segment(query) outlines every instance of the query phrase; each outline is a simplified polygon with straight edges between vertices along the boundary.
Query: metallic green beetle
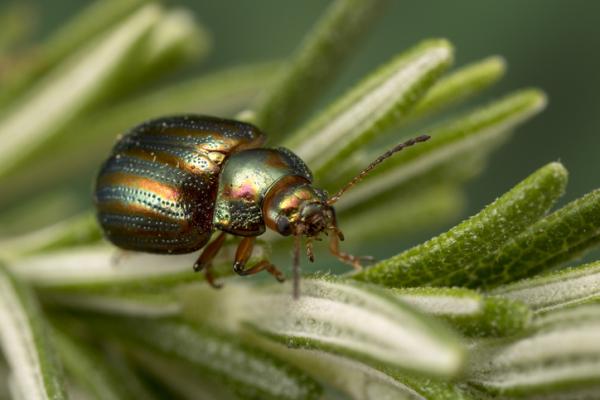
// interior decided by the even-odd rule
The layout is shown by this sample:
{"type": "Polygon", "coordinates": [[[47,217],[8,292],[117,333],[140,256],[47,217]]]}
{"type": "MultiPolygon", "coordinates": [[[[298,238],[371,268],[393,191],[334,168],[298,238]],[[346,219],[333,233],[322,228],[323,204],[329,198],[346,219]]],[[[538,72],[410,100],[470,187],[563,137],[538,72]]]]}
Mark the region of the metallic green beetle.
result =
{"type": "Polygon", "coordinates": [[[360,258],[339,251],[339,243],[343,236],[337,224],[333,205],[343,193],[359,181],[375,166],[394,153],[410,145],[427,140],[428,136],[421,136],[401,144],[379,157],[336,194],[329,198],[325,192],[312,186],[312,173],[300,158],[286,148],[260,148],[266,138],[256,127],[243,122],[203,116],[187,115],[151,120],[134,128],[118,140],[109,158],[103,165],[97,179],[94,196],[99,220],[106,237],[114,244],[124,249],[155,253],[189,253],[205,247],[194,266],[195,271],[204,271],[207,281],[218,288],[211,273],[211,263],[224,242],[226,234],[243,237],[237,249],[233,267],[239,275],[250,275],[266,269],[279,281],[283,281],[283,274],[266,259],[247,267],[256,237],[264,233],[267,227],[283,235],[295,236],[294,293],[298,295],[298,257],[301,236],[307,238],[306,247],[309,260],[313,260],[312,241],[323,232],[331,232],[330,251],[342,261],[360,269],[360,258]],[[221,231],[211,243],[206,245],[215,230],[221,231]]]}

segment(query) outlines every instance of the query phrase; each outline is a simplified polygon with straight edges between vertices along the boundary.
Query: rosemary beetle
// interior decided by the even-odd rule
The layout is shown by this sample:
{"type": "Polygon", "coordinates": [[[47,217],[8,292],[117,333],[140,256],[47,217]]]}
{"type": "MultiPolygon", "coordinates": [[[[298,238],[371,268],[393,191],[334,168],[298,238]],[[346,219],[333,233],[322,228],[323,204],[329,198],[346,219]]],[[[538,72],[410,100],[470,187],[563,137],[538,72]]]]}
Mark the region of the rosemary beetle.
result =
{"type": "Polygon", "coordinates": [[[211,262],[222,246],[227,234],[241,237],[233,263],[233,270],[240,275],[250,275],[265,270],[282,282],[285,276],[267,259],[252,265],[247,265],[256,238],[269,228],[282,235],[294,237],[294,295],[298,297],[299,257],[302,237],[306,238],[306,250],[309,260],[313,260],[312,243],[322,232],[330,237],[330,250],[338,259],[360,269],[360,258],[342,252],[338,245],[344,237],[338,226],[333,205],[342,195],[385,159],[406,147],[427,140],[429,136],[420,136],[400,144],[380,156],[333,196],[313,186],[313,176],[306,164],[290,150],[283,148],[262,148],[266,136],[253,125],[237,121],[197,115],[186,115],[155,119],[135,127],[118,139],[109,157],[102,166],[96,181],[94,196],[98,220],[107,239],[122,249],[154,253],[189,253],[204,248],[194,266],[194,271],[203,271],[209,284],[219,288],[211,273],[211,262]],[[211,237],[216,230],[217,236],[209,243],[211,237]]]}

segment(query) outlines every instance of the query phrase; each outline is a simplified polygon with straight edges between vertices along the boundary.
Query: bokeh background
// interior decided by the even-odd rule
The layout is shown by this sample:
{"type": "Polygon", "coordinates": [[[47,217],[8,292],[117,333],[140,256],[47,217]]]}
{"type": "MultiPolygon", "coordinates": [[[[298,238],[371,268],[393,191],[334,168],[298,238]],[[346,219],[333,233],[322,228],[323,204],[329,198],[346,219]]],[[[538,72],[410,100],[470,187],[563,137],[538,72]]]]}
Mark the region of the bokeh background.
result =
{"type": "MultiPolygon", "coordinates": [[[[550,161],[561,160],[571,173],[568,191],[562,202],[576,198],[600,185],[600,2],[585,0],[562,1],[558,0],[453,1],[399,1],[394,0],[359,49],[319,107],[325,104],[365,74],[398,53],[425,38],[447,37],[456,47],[455,67],[492,55],[502,55],[508,63],[508,72],[502,81],[473,101],[480,103],[521,87],[539,87],[550,97],[548,107],[543,113],[521,127],[511,141],[493,155],[485,172],[468,184],[468,206],[463,215],[474,213],[537,168],[550,161]]],[[[191,76],[249,62],[281,59],[291,54],[305,33],[330,2],[319,0],[287,1],[274,0],[229,1],[164,1],[168,6],[181,6],[191,10],[212,35],[212,53],[201,62],[182,70],[179,76],[191,76]]],[[[38,28],[34,37],[42,38],[84,7],[88,2],[75,0],[29,1],[37,10],[38,28]]],[[[79,194],[78,201],[68,204],[73,214],[89,206],[90,178],[82,175],[72,185],[79,194]]],[[[10,234],[18,229],[18,203],[4,206],[16,210],[13,219],[5,216],[1,233],[10,234]]]]}

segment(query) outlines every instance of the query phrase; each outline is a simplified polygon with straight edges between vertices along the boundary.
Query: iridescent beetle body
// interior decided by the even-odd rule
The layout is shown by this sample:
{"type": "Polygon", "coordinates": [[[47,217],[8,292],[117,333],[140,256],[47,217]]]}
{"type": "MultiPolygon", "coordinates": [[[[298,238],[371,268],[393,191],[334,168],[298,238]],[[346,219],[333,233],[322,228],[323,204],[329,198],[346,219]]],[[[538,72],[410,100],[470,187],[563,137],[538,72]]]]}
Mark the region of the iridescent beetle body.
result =
{"type": "MultiPolygon", "coordinates": [[[[303,161],[286,148],[260,148],[266,137],[254,126],[241,122],[210,117],[189,115],[156,119],[137,126],[118,140],[109,159],[103,165],[97,179],[95,197],[99,221],[107,238],[122,249],[155,253],[187,253],[205,248],[193,268],[205,271],[208,282],[215,286],[210,270],[212,260],[222,246],[226,233],[243,237],[236,252],[233,270],[243,276],[266,270],[282,281],[284,276],[267,259],[247,268],[246,263],[251,255],[255,237],[264,233],[267,227],[283,235],[294,235],[296,246],[296,268],[301,235],[307,237],[307,252],[312,262],[312,241],[322,233],[332,232],[330,246],[331,252],[343,261],[359,267],[359,258],[340,252],[338,245],[343,236],[338,228],[332,204],[371,169],[396,151],[428,138],[423,136],[398,146],[377,159],[336,195],[328,199],[326,193],[312,186],[312,174],[303,161]],[[207,245],[215,229],[221,231],[217,238],[207,245]]],[[[297,295],[297,267],[295,273],[295,292],[297,295]]]]}
{"type": "Polygon", "coordinates": [[[107,238],[121,248],[154,253],[188,253],[202,248],[208,241],[214,229],[213,216],[222,164],[230,154],[259,146],[264,142],[264,136],[251,125],[214,118],[186,116],[182,117],[164,118],[147,122],[135,128],[118,141],[110,158],[105,162],[98,176],[95,195],[99,221],[107,238]]]}

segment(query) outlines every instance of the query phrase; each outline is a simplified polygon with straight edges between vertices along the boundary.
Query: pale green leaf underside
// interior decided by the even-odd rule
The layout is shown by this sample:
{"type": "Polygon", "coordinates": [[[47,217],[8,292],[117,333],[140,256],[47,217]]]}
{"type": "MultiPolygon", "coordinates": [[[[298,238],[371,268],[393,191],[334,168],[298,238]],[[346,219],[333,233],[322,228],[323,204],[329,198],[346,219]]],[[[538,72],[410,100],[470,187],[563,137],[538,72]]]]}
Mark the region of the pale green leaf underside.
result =
{"type": "Polygon", "coordinates": [[[41,252],[52,251],[66,247],[72,247],[89,244],[99,240],[102,236],[96,219],[92,214],[86,213],[38,230],[21,235],[16,237],[0,240],[0,257],[10,260],[25,256],[26,255],[41,252]]]}
{"type": "Polygon", "coordinates": [[[256,345],[275,355],[279,358],[310,372],[312,376],[326,382],[354,399],[371,399],[375,400],[384,399],[421,400],[429,399],[444,400],[468,400],[475,399],[456,386],[448,382],[413,376],[406,373],[390,369],[382,371],[353,360],[316,350],[307,350],[288,347],[257,335],[250,335],[249,339],[256,345]]]}
{"type": "MultiPolygon", "coordinates": [[[[61,26],[57,32],[51,34],[36,50],[36,56],[32,61],[17,69],[11,70],[1,82],[3,90],[0,94],[0,106],[8,103],[26,89],[48,70],[52,68],[63,59],[93,38],[133,13],[138,8],[147,0],[102,0],[95,2],[81,13],[61,26]]],[[[28,20],[18,21],[26,27],[28,20]]]]}
{"type": "Polygon", "coordinates": [[[452,60],[452,49],[450,44],[443,40],[430,40],[423,43],[397,57],[366,78],[322,113],[309,122],[301,129],[291,135],[284,144],[293,149],[305,161],[309,164],[317,176],[337,162],[402,118],[426,90],[449,65],[452,60]]]}
{"type": "Polygon", "coordinates": [[[262,64],[231,68],[157,89],[101,109],[92,113],[86,113],[61,129],[50,139],[46,140],[42,146],[28,154],[27,158],[36,160],[22,166],[4,181],[13,189],[2,198],[2,201],[29,193],[32,187],[53,187],[49,183],[57,181],[65,181],[82,170],[95,170],[106,155],[97,149],[105,149],[108,153],[116,137],[143,121],[165,115],[176,115],[188,113],[222,116],[230,116],[246,105],[265,85],[272,81],[272,76],[279,64],[273,63],[262,64]],[[64,168],[63,160],[69,159],[70,168],[64,168]]]}
{"type": "Polygon", "coordinates": [[[58,128],[91,104],[119,69],[122,63],[127,59],[160,19],[161,11],[157,6],[146,6],[129,18],[113,31],[97,43],[90,45],[80,53],[63,62],[63,66],[40,82],[25,99],[21,106],[4,115],[0,122],[0,137],[4,144],[0,150],[0,175],[5,175],[7,170],[13,167],[33,148],[41,143],[58,128]]]}
{"type": "Polygon", "coordinates": [[[447,321],[452,327],[468,336],[509,336],[523,331],[529,326],[531,319],[531,310],[518,300],[507,300],[499,297],[485,296],[475,291],[462,288],[431,288],[419,287],[417,288],[391,289],[393,293],[400,299],[421,311],[447,321]]]}
{"type": "Polygon", "coordinates": [[[549,313],[547,321],[538,322],[538,330],[527,336],[504,342],[481,343],[473,349],[474,358],[471,364],[468,379],[472,384],[491,393],[520,397],[547,394],[557,399],[595,398],[593,397],[580,397],[582,392],[596,393],[600,386],[600,341],[598,341],[598,331],[600,327],[600,305],[586,305],[559,312],[562,316],[558,320],[549,313]]]}
{"type": "Polygon", "coordinates": [[[201,374],[208,374],[227,383],[230,391],[240,394],[243,398],[251,394],[266,399],[310,399],[317,398],[321,387],[301,371],[282,362],[265,353],[243,344],[235,337],[219,332],[193,326],[188,323],[174,320],[130,319],[104,319],[97,322],[99,327],[105,330],[108,335],[118,335],[119,339],[129,348],[137,348],[154,352],[186,364],[201,374]]]}
{"type": "Polygon", "coordinates": [[[47,399],[58,400],[67,398],[61,368],[56,357],[55,350],[48,336],[48,329],[36,299],[30,289],[17,280],[0,263],[0,330],[0,345],[13,375],[13,390],[20,394],[25,399],[47,399]]]}
{"type": "MultiPolygon", "coordinates": [[[[148,5],[137,11],[118,26],[62,62],[59,66],[14,103],[16,104],[0,117],[0,137],[4,144],[0,150],[0,175],[4,176],[27,159],[28,154],[55,134],[70,121],[101,101],[112,91],[118,93],[121,86],[131,85],[147,75],[152,75],[162,53],[173,56],[172,49],[181,45],[181,38],[178,34],[168,36],[174,42],[165,43],[153,36],[155,29],[162,29],[164,24],[169,25],[169,15],[156,5],[148,5]],[[120,78],[127,78],[126,82],[116,83],[120,78]],[[130,72],[135,68],[139,69],[135,75],[130,72]],[[136,59],[136,64],[132,63],[131,59],[136,59]],[[140,52],[143,47],[146,53],[140,52]]],[[[177,24],[176,29],[188,30],[185,24],[177,24]]],[[[189,32],[184,41],[195,35],[195,32],[189,32]]]]}
{"type": "Polygon", "coordinates": [[[322,351],[365,363],[376,368],[391,367],[429,375],[450,376],[457,374],[462,367],[463,351],[461,344],[452,334],[432,319],[422,315],[381,289],[322,278],[311,279],[305,278],[302,282],[302,296],[296,302],[290,297],[291,289],[289,285],[271,285],[261,289],[248,289],[230,285],[223,290],[225,297],[219,297],[220,304],[209,310],[194,310],[194,305],[216,300],[214,293],[199,289],[185,291],[183,296],[186,314],[191,318],[202,321],[213,320],[217,323],[231,327],[248,326],[252,331],[289,347],[322,351]],[[247,307],[243,306],[247,298],[252,298],[247,307]]]}
{"type": "MultiPolygon", "coordinates": [[[[76,249],[34,255],[11,262],[10,269],[19,276],[44,291],[55,293],[117,294],[141,292],[148,292],[192,282],[204,281],[203,273],[194,274],[192,267],[199,254],[194,253],[181,255],[158,255],[135,252],[120,252],[109,246],[101,246],[87,247],[83,246],[76,249]]],[[[226,245],[221,254],[214,261],[215,277],[232,274],[232,259],[228,254],[235,250],[235,245],[226,245]]],[[[267,248],[258,243],[249,262],[254,262],[268,256],[267,248]]]]}
{"type": "Polygon", "coordinates": [[[518,300],[523,302],[536,311],[540,313],[588,302],[597,302],[600,298],[600,261],[571,268],[557,272],[542,275],[496,288],[490,293],[510,299],[518,300]]]}
{"type": "Polygon", "coordinates": [[[131,398],[125,387],[116,373],[94,349],[78,340],[69,336],[64,332],[54,329],[52,336],[56,344],[56,347],[64,364],[67,374],[74,379],[85,392],[93,398],[107,400],[113,400],[131,398]]]}

